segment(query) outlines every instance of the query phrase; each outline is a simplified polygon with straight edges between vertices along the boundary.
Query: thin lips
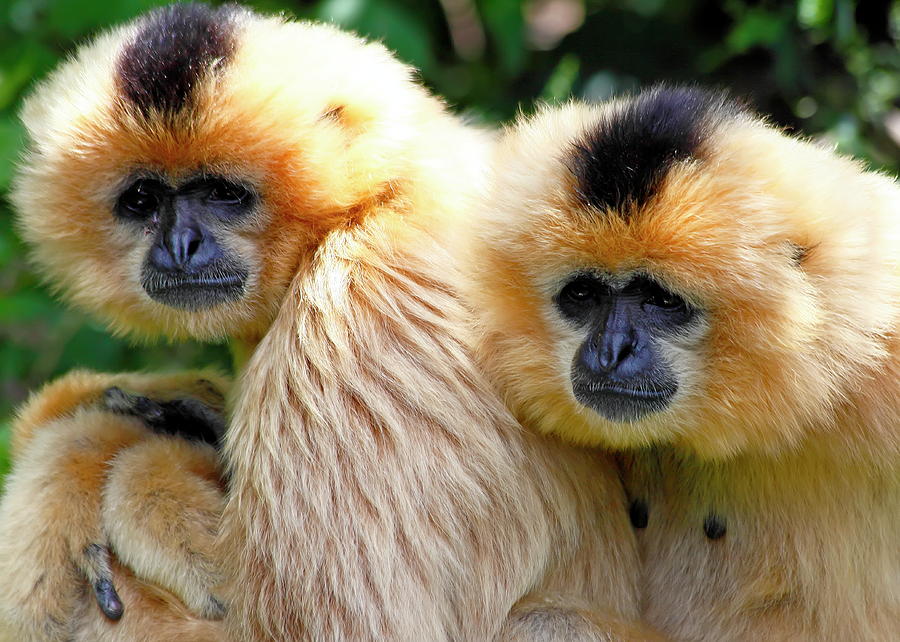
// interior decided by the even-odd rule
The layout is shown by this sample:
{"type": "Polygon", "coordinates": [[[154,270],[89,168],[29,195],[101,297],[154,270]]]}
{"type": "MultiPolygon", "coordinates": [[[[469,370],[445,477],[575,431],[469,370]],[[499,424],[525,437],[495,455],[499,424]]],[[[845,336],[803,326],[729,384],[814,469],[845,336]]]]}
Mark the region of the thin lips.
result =
{"type": "Polygon", "coordinates": [[[673,390],[663,389],[650,390],[616,386],[605,385],[598,387],[587,386],[591,391],[595,393],[620,395],[643,400],[654,400],[665,399],[669,397],[673,394],[673,390]]]}
{"type": "Polygon", "coordinates": [[[224,277],[220,278],[184,278],[176,280],[171,280],[151,288],[156,291],[163,291],[188,287],[200,288],[223,287],[237,287],[243,285],[243,280],[237,277],[224,277]]]}

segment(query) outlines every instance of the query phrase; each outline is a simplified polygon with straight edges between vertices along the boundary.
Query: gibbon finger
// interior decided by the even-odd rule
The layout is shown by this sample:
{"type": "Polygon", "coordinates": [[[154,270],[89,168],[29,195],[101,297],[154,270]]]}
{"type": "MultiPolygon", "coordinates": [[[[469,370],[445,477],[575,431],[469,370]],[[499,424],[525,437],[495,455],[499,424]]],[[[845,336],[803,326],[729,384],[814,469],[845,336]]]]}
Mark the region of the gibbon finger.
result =
{"type": "Polygon", "coordinates": [[[121,618],[124,611],[124,607],[114,585],[110,563],[110,551],[105,545],[94,543],[85,547],[82,559],[82,570],[93,590],[96,601],[102,612],[113,621],[121,618]]]}
{"type": "Polygon", "coordinates": [[[43,426],[23,448],[14,462],[0,506],[0,609],[0,639],[28,639],[65,640],[70,638],[74,618],[90,581],[101,609],[106,617],[114,619],[122,615],[122,603],[110,580],[108,559],[102,553],[105,542],[100,519],[101,490],[106,478],[108,463],[118,451],[142,439],[148,432],[135,421],[86,407],[67,417],[43,426]]]}

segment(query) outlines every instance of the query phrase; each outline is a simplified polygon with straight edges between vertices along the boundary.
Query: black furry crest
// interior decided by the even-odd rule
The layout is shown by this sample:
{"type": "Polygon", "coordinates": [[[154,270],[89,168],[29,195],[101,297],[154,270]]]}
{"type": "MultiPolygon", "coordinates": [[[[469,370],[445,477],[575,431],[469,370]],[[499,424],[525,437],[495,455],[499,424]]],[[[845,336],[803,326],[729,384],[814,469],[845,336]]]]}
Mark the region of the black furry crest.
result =
{"type": "Polygon", "coordinates": [[[190,99],[194,87],[215,65],[228,60],[235,48],[234,19],[237,9],[233,6],[214,8],[201,4],[177,4],[151,12],[143,22],[135,39],[123,49],[118,61],[117,76],[121,94],[144,114],[154,110],[166,113],[177,113],[190,99]]]}
{"type": "Polygon", "coordinates": [[[589,130],[575,144],[567,160],[568,166],[576,178],[579,197],[587,205],[603,210],[618,210],[621,215],[627,215],[627,207],[643,205],[651,197],[673,164],[696,156],[703,142],[717,124],[740,113],[741,108],[722,93],[687,87],[657,87],[643,92],[626,100],[624,107],[617,109],[589,130]]]}

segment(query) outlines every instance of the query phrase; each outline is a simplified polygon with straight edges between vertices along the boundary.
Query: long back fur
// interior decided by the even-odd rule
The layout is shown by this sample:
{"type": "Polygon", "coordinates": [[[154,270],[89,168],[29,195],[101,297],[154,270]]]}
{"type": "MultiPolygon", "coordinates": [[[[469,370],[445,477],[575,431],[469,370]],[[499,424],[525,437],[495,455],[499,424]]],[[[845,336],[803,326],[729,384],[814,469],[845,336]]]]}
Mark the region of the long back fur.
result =
{"type": "MultiPolygon", "coordinates": [[[[458,300],[459,278],[449,252],[465,229],[459,220],[485,179],[489,138],[451,117],[384,48],[322,25],[286,22],[233,9],[168,8],[100,38],[54,74],[27,103],[24,116],[32,143],[14,192],[22,229],[49,281],[74,302],[101,315],[117,330],[147,336],[262,339],[239,379],[225,450],[231,485],[221,539],[221,559],[234,568],[227,622],[235,639],[390,640],[490,640],[516,601],[531,592],[565,593],[626,620],[636,616],[635,549],[624,511],[624,495],[609,458],[534,436],[517,425],[475,366],[469,313],[458,300]],[[196,314],[159,306],[141,292],[132,240],[117,227],[109,212],[131,169],[146,166],[174,179],[199,170],[251,179],[262,200],[255,228],[233,240],[240,254],[259,247],[250,297],[196,314]],[[184,17],[201,20],[211,37],[199,40],[201,74],[184,78],[174,95],[115,80],[146,27],[184,17]]],[[[141,71],[140,57],[124,77],[141,71]]]]}

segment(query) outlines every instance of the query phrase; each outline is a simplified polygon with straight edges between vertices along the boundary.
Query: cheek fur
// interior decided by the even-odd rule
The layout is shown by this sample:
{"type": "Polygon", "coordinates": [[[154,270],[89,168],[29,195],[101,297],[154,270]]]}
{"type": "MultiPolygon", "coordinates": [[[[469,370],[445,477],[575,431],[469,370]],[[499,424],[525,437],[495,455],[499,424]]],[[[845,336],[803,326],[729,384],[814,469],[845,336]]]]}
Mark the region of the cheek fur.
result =
{"type": "Polygon", "coordinates": [[[588,331],[587,326],[577,326],[561,318],[555,306],[544,311],[544,316],[548,321],[549,337],[553,346],[553,373],[559,384],[571,398],[573,403],[577,403],[573,395],[571,375],[573,363],[582,346],[587,339],[588,331]]]}
{"type": "Polygon", "coordinates": [[[678,389],[670,404],[670,408],[680,408],[690,403],[690,399],[695,398],[703,388],[704,376],[704,364],[707,359],[705,347],[705,339],[710,328],[704,319],[698,318],[677,334],[658,339],[656,344],[657,354],[665,363],[678,385],[678,389]]]}

